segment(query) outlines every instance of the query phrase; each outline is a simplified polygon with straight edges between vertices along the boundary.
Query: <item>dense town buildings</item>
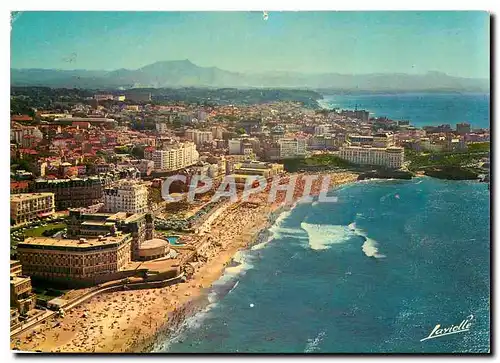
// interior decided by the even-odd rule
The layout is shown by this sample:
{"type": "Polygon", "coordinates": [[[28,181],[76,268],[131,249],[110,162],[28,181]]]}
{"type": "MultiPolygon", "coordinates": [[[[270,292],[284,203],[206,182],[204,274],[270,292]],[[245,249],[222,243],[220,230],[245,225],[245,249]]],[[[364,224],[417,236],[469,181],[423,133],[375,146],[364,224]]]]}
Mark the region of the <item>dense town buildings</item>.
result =
{"type": "Polygon", "coordinates": [[[81,281],[100,281],[125,271],[130,261],[155,259],[168,253],[169,245],[153,235],[153,217],[148,213],[148,187],[159,187],[166,176],[178,173],[191,177],[197,175],[218,179],[231,174],[241,183],[251,176],[273,177],[282,173],[287,162],[319,155],[332,155],[356,164],[398,168],[405,167],[405,149],[420,152],[465,151],[472,143],[489,141],[489,130],[474,129],[467,123],[459,123],[454,130],[449,124],[422,128],[413,127],[408,120],[392,120],[383,117],[371,118],[367,110],[313,110],[298,102],[278,102],[235,104],[219,100],[207,102],[175,102],[167,99],[150,101],[153,95],[147,90],[93,92],[84,100],[51,109],[38,109],[31,115],[11,115],[11,193],[23,195],[11,197],[12,224],[16,226],[32,222],[58,211],[69,214],[64,238],[38,237],[19,242],[17,251],[26,273],[34,277],[81,281]],[[29,200],[29,193],[52,195],[53,208],[40,202],[21,207],[15,206],[16,198],[29,200]]]}
{"type": "Polygon", "coordinates": [[[37,193],[44,192],[49,192],[55,194],[55,204],[57,210],[62,210],[70,208],[84,207],[101,202],[104,188],[111,184],[112,179],[107,177],[89,177],[81,179],[79,178],[67,179],[45,180],[36,180],[32,185],[32,190],[37,193]]]}
{"type": "Polygon", "coordinates": [[[154,161],[145,159],[141,159],[139,160],[128,160],[117,164],[116,167],[119,169],[126,169],[132,167],[136,168],[140,172],[141,176],[149,176],[153,171],[155,167],[154,161]]]}

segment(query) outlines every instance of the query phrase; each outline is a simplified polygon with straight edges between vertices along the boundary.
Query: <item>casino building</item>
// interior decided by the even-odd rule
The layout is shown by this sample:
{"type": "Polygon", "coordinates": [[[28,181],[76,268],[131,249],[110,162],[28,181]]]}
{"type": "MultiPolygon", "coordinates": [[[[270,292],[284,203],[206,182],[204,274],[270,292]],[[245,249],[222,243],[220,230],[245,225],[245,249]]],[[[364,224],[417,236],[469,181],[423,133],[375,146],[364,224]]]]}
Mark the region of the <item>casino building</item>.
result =
{"type": "MultiPolygon", "coordinates": [[[[89,214],[76,210],[71,210],[67,223],[67,238],[31,237],[18,244],[17,249],[18,258],[22,265],[24,273],[35,278],[65,282],[80,282],[86,284],[93,284],[126,277],[125,271],[130,261],[142,259],[140,255],[141,246],[145,241],[153,239],[154,220],[152,215],[143,213],[135,214],[121,212],[113,214],[100,213],[96,214],[89,214]]],[[[155,250],[154,257],[161,257],[162,253],[155,250]]]]}

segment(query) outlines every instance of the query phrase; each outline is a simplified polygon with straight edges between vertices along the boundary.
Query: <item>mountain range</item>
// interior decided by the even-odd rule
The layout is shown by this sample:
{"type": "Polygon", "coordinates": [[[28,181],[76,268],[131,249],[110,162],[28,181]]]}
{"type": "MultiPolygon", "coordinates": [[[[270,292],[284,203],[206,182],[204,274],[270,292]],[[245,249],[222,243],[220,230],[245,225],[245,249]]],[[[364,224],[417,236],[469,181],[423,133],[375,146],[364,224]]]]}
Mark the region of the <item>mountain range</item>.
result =
{"type": "Polygon", "coordinates": [[[350,91],[449,91],[472,92],[489,92],[489,80],[455,77],[439,72],[429,72],[425,74],[386,73],[353,75],[336,73],[310,74],[291,72],[242,73],[223,70],[216,67],[200,67],[188,60],[160,61],[135,70],[125,69],[119,69],[112,71],[39,69],[11,69],[11,86],[43,86],[55,88],[87,88],[94,89],[139,88],[143,87],[152,88],[174,87],[247,88],[286,88],[319,89],[350,91]]]}

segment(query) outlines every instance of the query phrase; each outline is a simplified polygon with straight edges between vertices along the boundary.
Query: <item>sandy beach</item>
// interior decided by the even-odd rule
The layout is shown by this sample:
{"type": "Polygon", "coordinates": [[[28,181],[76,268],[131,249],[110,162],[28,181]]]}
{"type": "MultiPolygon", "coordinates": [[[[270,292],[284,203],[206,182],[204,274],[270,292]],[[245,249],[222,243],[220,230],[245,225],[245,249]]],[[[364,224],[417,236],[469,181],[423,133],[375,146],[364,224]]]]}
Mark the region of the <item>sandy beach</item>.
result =
{"type": "MultiPolygon", "coordinates": [[[[194,273],[187,282],[156,289],[104,293],[96,296],[68,312],[62,317],[55,317],[42,324],[11,339],[11,349],[16,348],[22,351],[63,352],[130,352],[147,351],[155,340],[157,334],[165,334],[169,327],[175,326],[199,308],[197,301],[204,300],[213,282],[219,279],[227,265],[238,250],[248,247],[259,232],[270,225],[269,217],[270,213],[282,207],[285,193],[280,193],[278,199],[271,205],[267,200],[269,194],[265,191],[251,197],[248,203],[238,203],[229,207],[198,234],[192,237],[200,248],[198,262],[193,264],[194,273]]],[[[357,179],[357,174],[346,172],[330,173],[331,179],[330,187],[352,182],[357,179]]],[[[296,186],[293,203],[300,199],[305,184],[300,179],[296,186]]],[[[321,180],[313,184],[311,195],[319,195],[321,180]]]]}

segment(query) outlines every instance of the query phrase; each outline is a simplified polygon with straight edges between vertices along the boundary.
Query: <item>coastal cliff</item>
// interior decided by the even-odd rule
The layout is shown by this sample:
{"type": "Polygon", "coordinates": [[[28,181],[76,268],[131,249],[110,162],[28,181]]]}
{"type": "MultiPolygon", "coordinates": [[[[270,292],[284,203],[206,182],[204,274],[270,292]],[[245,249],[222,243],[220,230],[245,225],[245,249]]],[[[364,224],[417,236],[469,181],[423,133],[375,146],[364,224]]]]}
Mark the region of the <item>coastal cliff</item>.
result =
{"type": "Polygon", "coordinates": [[[434,167],[428,168],[424,170],[424,174],[428,176],[440,179],[457,180],[475,180],[479,179],[479,174],[469,169],[457,166],[444,166],[442,167],[434,167]]]}

